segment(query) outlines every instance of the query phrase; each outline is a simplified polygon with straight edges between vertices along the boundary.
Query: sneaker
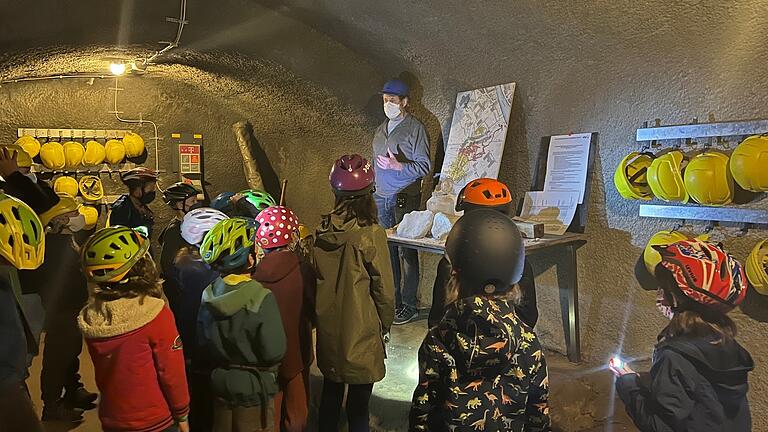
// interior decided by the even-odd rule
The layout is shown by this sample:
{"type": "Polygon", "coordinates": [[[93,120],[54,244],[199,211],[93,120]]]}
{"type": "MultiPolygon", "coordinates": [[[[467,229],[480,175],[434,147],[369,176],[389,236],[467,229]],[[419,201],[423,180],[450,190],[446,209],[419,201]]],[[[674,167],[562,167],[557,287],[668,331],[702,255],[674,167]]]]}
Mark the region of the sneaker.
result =
{"type": "Polygon", "coordinates": [[[408,323],[412,321],[417,318],[418,314],[418,309],[405,305],[398,309],[395,314],[394,325],[400,325],[408,323]]]}
{"type": "Polygon", "coordinates": [[[63,399],[71,406],[79,409],[86,410],[94,409],[96,407],[95,402],[98,397],[98,394],[89,392],[81,385],[73,391],[67,391],[63,399]]]}
{"type": "Polygon", "coordinates": [[[59,400],[51,404],[47,404],[43,407],[42,420],[45,421],[60,421],[74,423],[79,423],[83,421],[83,410],[78,408],[73,407],[67,403],[62,399],[59,400]]]}

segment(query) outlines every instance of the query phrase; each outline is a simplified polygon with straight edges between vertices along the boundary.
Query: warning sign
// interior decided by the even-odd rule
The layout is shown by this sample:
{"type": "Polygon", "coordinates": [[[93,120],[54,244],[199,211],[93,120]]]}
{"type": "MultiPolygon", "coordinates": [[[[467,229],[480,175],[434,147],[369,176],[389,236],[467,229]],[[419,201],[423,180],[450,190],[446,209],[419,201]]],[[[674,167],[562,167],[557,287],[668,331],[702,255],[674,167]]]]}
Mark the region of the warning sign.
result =
{"type": "Polygon", "coordinates": [[[201,146],[197,144],[179,144],[179,152],[180,172],[183,174],[200,174],[201,172],[200,162],[201,152],[201,146]]]}

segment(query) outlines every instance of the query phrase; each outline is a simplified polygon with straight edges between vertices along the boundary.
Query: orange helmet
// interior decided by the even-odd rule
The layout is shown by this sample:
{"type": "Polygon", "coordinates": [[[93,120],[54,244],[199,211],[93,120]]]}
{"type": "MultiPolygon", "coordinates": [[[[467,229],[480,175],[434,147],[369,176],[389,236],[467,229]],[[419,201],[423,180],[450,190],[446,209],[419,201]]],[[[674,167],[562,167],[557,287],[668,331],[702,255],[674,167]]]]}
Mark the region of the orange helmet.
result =
{"type": "Polygon", "coordinates": [[[497,209],[505,213],[509,213],[512,200],[511,194],[507,186],[503,183],[495,179],[487,178],[480,178],[471,181],[461,190],[457,198],[456,211],[469,210],[479,207],[497,209]]]}

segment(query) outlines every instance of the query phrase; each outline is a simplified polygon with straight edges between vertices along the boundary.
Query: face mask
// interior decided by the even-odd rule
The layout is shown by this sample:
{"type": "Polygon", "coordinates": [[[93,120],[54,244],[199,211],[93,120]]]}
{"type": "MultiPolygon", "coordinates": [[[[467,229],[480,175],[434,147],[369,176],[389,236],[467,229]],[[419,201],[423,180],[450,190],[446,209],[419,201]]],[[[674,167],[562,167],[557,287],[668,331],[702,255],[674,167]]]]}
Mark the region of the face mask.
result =
{"type": "Polygon", "coordinates": [[[78,216],[70,217],[67,225],[67,229],[72,232],[77,232],[82,230],[85,226],[85,218],[83,214],[78,214],[78,216]]]}
{"type": "Polygon", "coordinates": [[[387,117],[391,120],[396,118],[400,116],[401,114],[401,110],[400,105],[391,102],[387,102],[385,103],[384,104],[384,111],[387,117]]]}
{"type": "Polygon", "coordinates": [[[156,192],[154,191],[150,191],[152,192],[147,192],[143,193],[143,194],[139,200],[142,204],[148,204],[152,202],[156,197],[156,192]]]}
{"type": "Polygon", "coordinates": [[[37,183],[37,178],[35,173],[29,172],[31,173],[24,174],[24,176],[25,176],[31,180],[35,183],[37,183]]]}

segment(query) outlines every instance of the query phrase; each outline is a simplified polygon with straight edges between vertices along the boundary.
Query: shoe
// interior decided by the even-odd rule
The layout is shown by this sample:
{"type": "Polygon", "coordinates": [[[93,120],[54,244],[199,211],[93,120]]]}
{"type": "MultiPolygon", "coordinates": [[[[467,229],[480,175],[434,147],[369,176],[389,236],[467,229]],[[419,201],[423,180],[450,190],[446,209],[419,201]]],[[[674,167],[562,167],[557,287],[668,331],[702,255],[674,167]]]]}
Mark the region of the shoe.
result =
{"type": "Polygon", "coordinates": [[[73,391],[66,391],[64,398],[63,398],[70,406],[84,410],[88,410],[96,408],[95,402],[98,397],[98,394],[89,392],[81,385],[73,391]]]}
{"type": "Polygon", "coordinates": [[[67,403],[62,399],[59,400],[51,404],[47,404],[43,407],[42,420],[45,421],[61,421],[73,423],[79,423],[83,421],[83,410],[78,408],[73,407],[67,403]]]}
{"type": "Polygon", "coordinates": [[[393,324],[396,325],[400,325],[405,324],[412,321],[417,318],[418,314],[418,309],[405,305],[396,311],[395,318],[393,324]]]}

